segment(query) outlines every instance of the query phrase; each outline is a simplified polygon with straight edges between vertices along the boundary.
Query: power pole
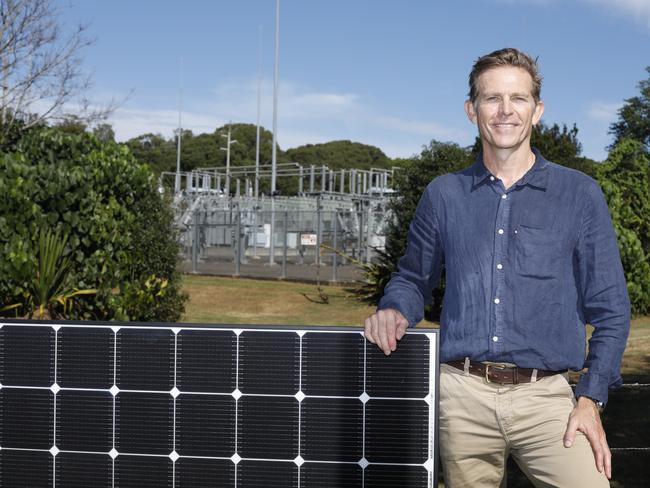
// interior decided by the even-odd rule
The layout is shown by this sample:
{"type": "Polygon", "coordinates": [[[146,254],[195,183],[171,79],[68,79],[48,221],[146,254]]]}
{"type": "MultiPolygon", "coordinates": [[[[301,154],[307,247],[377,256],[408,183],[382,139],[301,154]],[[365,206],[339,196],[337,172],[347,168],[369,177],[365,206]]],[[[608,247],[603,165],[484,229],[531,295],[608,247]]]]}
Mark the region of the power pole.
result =
{"type": "Polygon", "coordinates": [[[181,184],[180,166],[181,156],[182,127],[182,96],[183,74],[183,58],[181,57],[180,63],[179,98],[178,130],[177,143],[177,162],[176,166],[175,187],[175,192],[176,194],[180,192],[181,184]]]}
{"type": "Polygon", "coordinates": [[[270,257],[269,264],[275,264],[274,259],[275,208],[276,186],[277,156],[277,116],[278,94],[279,72],[279,44],[280,40],[279,36],[280,14],[280,0],[276,0],[276,13],[275,36],[275,59],[274,80],[273,103],[273,128],[272,151],[271,200],[271,216],[270,257]]]}
{"type": "Polygon", "coordinates": [[[238,142],[237,140],[231,140],[231,121],[228,126],[228,131],[227,135],[221,134],[221,137],[227,138],[226,144],[225,148],[221,147],[220,149],[226,151],[226,181],[225,185],[228,196],[230,195],[230,149],[231,145],[238,142]]]}
{"type": "Polygon", "coordinates": [[[257,118],[256,141],[256,152],[255,175],[255,179],[254,194],[256,200],[259,196],[259,171],[260,149],[260,125],[261,103],[262,66],[262,51],[263,35],[262,27],[260,24],[259,29],[258,77],[257,98],[257,118]]]}

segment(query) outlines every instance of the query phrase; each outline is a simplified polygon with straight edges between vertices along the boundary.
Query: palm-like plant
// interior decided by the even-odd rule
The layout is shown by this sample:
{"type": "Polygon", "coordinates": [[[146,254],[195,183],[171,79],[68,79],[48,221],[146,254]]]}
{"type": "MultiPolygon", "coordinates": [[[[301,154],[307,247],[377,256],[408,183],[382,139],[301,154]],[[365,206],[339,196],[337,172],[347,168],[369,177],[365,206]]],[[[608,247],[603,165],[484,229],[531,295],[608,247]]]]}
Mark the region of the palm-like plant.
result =
{"type": "Polygon", "coordinates": [[[3,308],[5,310],[19,308],[26,310],[26,318],[49,319],[67,315],[72,309],[75,297],[82,295],[96,294],[97,289],[79,289],[73,286],[71,280],[72,261],[70,255],[64,255],[68,239],[67,235],[61,236],[59,232],[54,233],[50,230],[40,232],[38,247],[37,267],[33,279],[29,282],[24,295],[24,300],[22,304],[13,304],[3,308]],[[62,307],[62,314],[57,310],[62,307]]]}

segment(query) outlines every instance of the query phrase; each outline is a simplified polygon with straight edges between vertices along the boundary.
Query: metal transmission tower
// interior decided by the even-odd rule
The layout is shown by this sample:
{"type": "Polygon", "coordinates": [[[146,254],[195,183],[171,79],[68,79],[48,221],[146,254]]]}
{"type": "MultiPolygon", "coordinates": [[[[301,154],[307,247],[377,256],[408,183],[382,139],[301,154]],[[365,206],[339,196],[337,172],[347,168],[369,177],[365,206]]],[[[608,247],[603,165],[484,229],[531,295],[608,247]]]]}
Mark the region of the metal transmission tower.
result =
{"type": "Polygon", "coordinates": [[[219,148],[222,150],[226,151],[226,174],[225,191],[226,195],[230,195],[230,178],[231,174],[230,169],[230,149],[231,145],[238,142],[237,140],[231,140],[231,121],[228,126],[228,131],[227,135],[221,134],[221,137],[227,138],[226,144],[226,148],[219,148]]]}

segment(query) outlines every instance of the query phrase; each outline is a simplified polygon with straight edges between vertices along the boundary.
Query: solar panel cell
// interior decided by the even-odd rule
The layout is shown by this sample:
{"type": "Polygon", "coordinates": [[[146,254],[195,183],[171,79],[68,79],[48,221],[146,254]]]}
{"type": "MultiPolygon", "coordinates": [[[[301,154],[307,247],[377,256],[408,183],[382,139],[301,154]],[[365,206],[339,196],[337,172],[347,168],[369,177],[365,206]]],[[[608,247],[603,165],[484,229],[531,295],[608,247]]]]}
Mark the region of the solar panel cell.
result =
{"type": "Polygon", "coordinates": [[[396,352],[387,357],[378,347],[368,347],[367,354],[366,391],[371,397],[425,398],[429,393],[430,362],[430,340],[426,335],[414,334],[407,334],[402,339],[396,352]]]}
{"type": "Polygon", "coordinates": [[[237,488],[298,488],[298,468],[293,462],[242,461],[237,467],[237,488]]]}
{"type": "Polygon", "coordinates": [[[341,488],[363,488],[363,471],[358,464],[320,463],[313,463],[307,462],[301,467],[300,476],[300,484],[301,488],[330,488],[334,487],[341,488]]]}
{"type": "Polygon", "coordinates": [[[363,457],[363,403],[357,399],[321,398],[307,398],[302,401],[301,424],[301,456],[307,460],[357,462],[363,457]]]}
{"type": "MultiPolygon", "coordinates": [[[[398,487],[421,488],[431,487],[433,482],[431,474],[424,468],[420,466],[405,466],[383,465],[370,465],[367,469],[365,475],[365,488],[394,488],[398,487]]],[[[438,484],[436,479],[434,487],[438,484]]]]}
{"type": "Polygon", "coordinates": [[[238,415],[238,454],[244,458],[281,459],[294,459],[298,454],[298,401],[292,397],[244,396],[239,400],[238,415]]]}
{"type": "Polygon", "coordinates": [[[364,392],[364,339],[361,334],[353,335],[349,334],[308,332],[304,335],[302,345],[302,391],[307,395],[341,396],[358,397],[364,392]]]}
{"type": "Polygon", "coordinates": [[[237,349],[237,337],[233,331],[182,330],[178,333],[177,374],[176,384],[179,390],[187,392],[213,392],[230,393],[236,389],[237,349]]]}
{"type": "Polygon", "coordinates": [[[231,457],[236,451],[235,445],[236,403],[232,396],[219,396],[188,394],[182,394],[177,398],[176,411],[176,450],[179,455],[190,456],[231,457]]]}
{"type": "Polygon", "coordinates": [[[50,390],[36,390],[20,388],[1,388],[0,395],[0,446],[4,447],[31,449],[50,449],[54,443],[53,427],[54,397],[50,390]]]}
{"type": "Polygon", "coordinates": [[[73,391],[61,390],[57,396],[57,411],[56,446],[61,450],[103,452],[108,452],[112,449],[113,441],[113,396],[108,392],[86,391],[73,391]]]}
{"type": "Polygon", "coordinates": [[[56,467],[56,474],[55,478],[57,486],[68,488],[112,488],[112,478],[113,462],[109,455],[93,454],[69,453],[60,453],[55,457],[56,467]]]}
{"type": "Polygon", "coordinates": [[[366,405],[366,446],[365,455],[369,462],[381,463],[422,464],[426,462],[429,456],[429,434],[427,425],[429,416],[429,406],[423,401],[370,399],[366,405]]]}
{"type": "Polygon", "coordinates": [[[147,330],[122,328],[117,334],[117,340],[116,385],[123,390],[139,390],[170,391],[174,384],[175,337],[171,330],[147,330]]]}
{"type": "Polygon", "coordinates": [[[20,451],[3,450],[0,451],[0,486],[5,487],[9,487],[50,488],[52,484],[53,462],[53,456],[48,452],[20,451]]]}
{"type": "Polygon", "coordinates": [[[115,486],[121,488],[173,488],[173,469],[171,459],[162,457],[136,456],[128,456],[120,455],[115,460],[115,486]]]}
{"type": "Polygon", "coordinates": [[[57,360],[57,382],[60,387],[77,388],[109,389],[114,383],[114,347],[115,335],[111,329],[105,328],[72,328],[66,327],[60,329],[57,334],[58,355],[57,360]]]}
{"type": "Polygon", "coordinates": [[[294,332],[275,332],[243,331],[239,337],[239,389],[243,393],[248,393],[284,395],[295,395],[299,389],[300,342],[298,335],[294,332]]]}
{"type": "Polygon", "coordinates": [[[181,458],[176,462],[175,475],[175,488],[235,488],[235,464],[229,460],[202,459],[190,458],[181,458]]]}
{"type": "Polygon", "coordinates": [[[11,385],[49,387],[54,383],[55,334],[53,328],[28,328],[17,326],[4,326],[0,331],[0,384],[5,385],[11,385]]]}
{"type": "Polygon", "coordinates": [[[115,422],[115,445],[118,452],[123,453],[156,454],[169,455],[173,449],[173,399],[170,394],[147,393],[130,393],[121,392],[116,397],[115,422]]]}

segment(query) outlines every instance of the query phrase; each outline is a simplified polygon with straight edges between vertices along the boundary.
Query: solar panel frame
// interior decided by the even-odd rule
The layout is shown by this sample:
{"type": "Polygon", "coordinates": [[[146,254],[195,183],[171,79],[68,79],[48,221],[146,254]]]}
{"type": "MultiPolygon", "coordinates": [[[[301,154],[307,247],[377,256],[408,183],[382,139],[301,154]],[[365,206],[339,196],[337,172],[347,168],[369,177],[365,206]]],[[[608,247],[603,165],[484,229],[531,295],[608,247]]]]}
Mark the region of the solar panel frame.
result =
{"type": "MultiPolygon", "coordinates": [[[[73,480],[83,475],[74,471],[74,466],[63,462],[75,454],[99,462],[99,455],[110,455],[112,467],[111,474],[112,480],[106,486],[112,487],[143,486],[151,480],[138,480],[142,473],[138,471],[136,461],[140,459],[152,466],[160,464],[158,471],[161,477],[159,481],[153,480],[158,486],[169,486],[173,488],[194,487],[204,486],[199,482],[186,481],[179,477],[180,472],[185,472],[194,464],[194,473],[202,463],[207,466],[212,459],[215,464],[230,460],[234,465],[234,472],[227,475],[225,479],[232,480],[234,475],[234,486],[240,488],[263,486],[271,486],[275,482],[271,479],[257,482],[250,474],[251,466],[272,466],[267,463],[290,463],[297,468],[297,487],[328,486],[326,481],[319,480],[319,476],[314,475],[310,479],[307,474],[323,472],[334,469],[334,465],[359,466],[361,470],[361,485],[357,485],[351,480],[349,486],[360,486],[366,488],[385,486],[390,486],[390,479],[399,480],[413,479],[418,476],[395,474],[394,479],[389,472],[391,467],[408,466],[411,471],[423,472],[417,466],[423,467],[426,471],[426,487],[437,487],[438,457],[437,427],[438,409],[438,348],[438,330],[424,328],[410,329],[395,353],[388,358],[383,358],[383,353],[363,338],[363,329],[356,327],[317,326],[288,326],[256,324],[252,325],[175,323],[175,324],[118,322],[42,321],[9,320],[3,318],[0,322],[0,335],[6,326],[17,326],[26,327],[30,330],[54,330],[54,347],[53,370],[48,377],[54,376],[53,384],[49,386],[43,385],[43,372],[28,372],[28,378],[32,378],[23,385],[2,383],[6,369],[5,354],[0,354],[0,396],[6,391],[24,389],[43,392],[50,391],[53,396],[53,408],[51,419],[53,424],[51,436],[54,440],[50,449],[22,447],[3,446],[4,434],[4,419],[7,414],[11,419],[11,412],[7,413],[4,408],[4,402],[0,407],[0,459],[4,456],[11,460],[11,455],[23,453],[24,457],[15,459],[29,459],[29,453],[38,453],[48,452],[52,456],[48,461],[48,468],[51,472],[48,486],[55,488],[60,487],[61,473],[61,466],[66,466],[73,480]],[[363,432],[362,447],[363,457],[357,463],[347,459],[343,461],[334,461],[322,459],[303,459],[301,455],[301,419],[302,401],[306,399],[311,403],[321,397],[324,402],[329,401],[343,412],[350,399],[358,398],[363,404],[363,432]],[[202,449],[210,449],[204,438],[202,446],[191,449],[185,448],[190,455],[179,453],[176,448],[177,428],[176,424],[177,406],[181,401],[189,400],[191,395],[216,395],[223,399],[232,398],[235,402],[235,420],[234,431],[236,452],[232,457],[218,456],[205,456],[202,449]],[[426,421],[426,441],[427,455],[426,459],[406,456],[407,462],[391,459],[390,449],[386,449],[381,461],[367,460],[365,450],[367,446],[366,429],[370,420],[366,418],[368,403],[374,408],[376,404],[409,406],[414,401],[425,402],[426,408],[419,404],[420,410],[428,409],[426,421]],[[112,416],[113,430],[112,449],[108,452],[59,449],[58,443],[57,418],[61,413],[58,409],[57,398],[64,398],[59,395],[72,395],[76,391],[81,397],[92,396],[92,392],[99,394],[109,392],[113,398],[112,416]],[[297,408],[298,414],[297,431],[295,435],[296,442],[283,451],[281,443],[274,447],[281,456],[276,459],[239,456],[240,448],[237,435],[245,435],[243,427],[239,422],[239,406],[245,406],[247,397],[253,399],[266,397],[270,404],[277,403],[279,423],[283,421],[282,408],[291,407],[290,402],[276,399],[294,397],[298,402],[297,408]],[[320,394],[310,395],[302,392],[302,375],[306,360],[303,356],[304,337],[313,338],[338,337],[328,346],[330,354],[338,348],[337,340],[355,336],[360,337],[363,350],[363,388],[361,396],[347,396],[343,393],[358,392],[358,388],[349,382],[344,382],[336,387],[328,386],[326,378],[318,378],[317,386],[313,391],[320,394]],[[60,331],[92,330],[112,330],[113,336],[108,354],[113,364],[113,380],[111,388],[106,388],[105,371],[98,381],[105,388],[88,388],[92,382],[89,378],[83,378],[79,386],[61,386],[57,384],[59,369],[56,364],[63,347],[59,342],[60,331]],[[244,361],[239,357],[242,333],[244,338],[251,337],[253,342],[262,333],[267,333],[267,338],[288,337],[286,333],[296,334],[299,343],[298,358],[298,391],[294,394],[295,383],[289,377],[276,392],[264,393],[266,386],[258,379],[272,370],[267,363],[276,359],[272,356],[252,366],[253,370],[257,369],[261,374],[249,376],[248,385],[243,391],[239,389],[239,373],[244,361]],[[197,391],[185,391],[177,388],[179,376],[178,372],[179,356],[179,334],[189,336],[198,332],[212,332],[222,332],[223,338],[228,339],[223,333],[233,332],[236,345],[235,369],[235,384],[237,388],[233,391],[225,391],[233,383],[228,378],[228,374],[232,375],[232,371],[228,371],[228,354],[221,364],[207,364],[214,359],[204,353],[198,359],[192,358],[188,363],[187,372],[200,376],[226,370],[226,379],[218,386],[212,380],[214,376],[195,378],[194,383],[184,376],[184,384],[198,386],[197,391]],[[142,332],[139,338],[145,341],[166,336],[163,331],[170,331],[173,344],[173,380],[165,382],[164,374],[160,377],[155,376],[166,366],[164,354],[154,358],[154,365],[147,364],[147,358],[137,357],[137,349],[134,357],[129,357],[137,370],[151,366],[153,374],[150,378],[132,378],[124,384],[136,389],[121,389],[117,385],[121,380],[118,376],[118,367],[124,367],[128,373],[128,360],[118,365],[121,358],[120,341],[124,334],[119,331],[130,331],[128,335],[138,337],[138,331],[142,332]],[[137,449],[146,449],[159,452],[138,453],[127,450],[117,451],[116,426],[120,426],[118,416],[118,401],[125,399],[135,400],[140,399],[149,401],[150,410],[158,415],[158,423],[151,422],[149,435],[151,444],[147,444],[147,435],[135,443],[137,449]],[[401,372],[401,368],[408,372],[408,359],[399,353],[406,348],[404,344],[410,340],[429,345],[425,349],[428,353],[428,373],[414,379],[410,378],[395,391],[397,396],[380,397],[367,395],[368,364],[376,365],[373,375],[380,375],[401,372]],[[171,422],[171,428],[167,428],[171,435],[171,454],[166,454],[166,448],[157,448],[163,441],[159,431],[171,422]],[[426,392],[424,397],[412,398],[404,395],[414,391],[426,392]],[[333,390],[328,393],[337,393],[336,388],[340,388],[341,395],[326,395],[328,387],[333,390]],[[427,389],[421,390],[424,376],[429,383],[427,389]],[[305,473],[305,483],[301,484],[301,471],[305,473]],[[214,388],[225,390],[220,392],[209,391],[214,388]],[[176,465],[184,468],[176,473],[176,465]],[[298,454],[293,458],[283,457],[294,454],[298,454]],[[400,360],[407,366],[400,366],[400,360]],[[240,470],[242,476],[238,475],[238,466],[240,470]],[[389,361],[393,361],[393,370],[389,361]],[[172,400],[170,408],[169,395],[172,400]],[[326,391],[316,391],[320,388],[326,391]],[[305,470],[300,469],[304,464],[305,470]]],[[[353,359],[355,345],[349,345],[345,352],[334,359],[337,361],[353,359]]],[[[92,363],[88,375],[103,373],[100,362],[85,358],[92,363]]],[[[286,425],[279,424],[276,433],[276,437],[286,430],[286,425]]],[[[383,446],[382,432],[379,432],[379,438],[375,441],[375,445],[383,446]]],[[[310,365],[312,373],[318,375],[318,360],[315,365],[310,365]]],[[[138,426],[138,419],[143,424],[143,418],[131,419],[131,426],[138,426]]],[[[107,349],[105,345],[96,344],[96,352],[107,349]]],[[[295,347],[284,358],[295,357],[296,352],[295,347]]],[[[328,366],[336,370],[336,362],[332,358],[328,366]]],[[[200,347],[201,341],[194,340],[194,349],[200,347]]],[[[15,367],[10,365],[9,369],[15,377],[15,367]]],[[[257,354],[263,355],[264,348],[257,349],[257,354]]],[[[406,442],[399,448],[408,448],[410,443],[406,442]]],[[[276,342],[274,347],[283,346],[282,341],[276,342]]],[[[67,371],[67,381],[74,383],[67,371]]],[[[271,382],[275,379],[272,375],[267,375],[271,382]]],[[[126,344],[124,350],[128,349],[133,344],[126,344]]],[[[0,346],[0,352],[4,351],[4,346],[0,346]]],[[[296,472],[292,467],[288,472],[296,472]]],[[[196,433],[197,425],[192,427],[196,433]]],[[[67,352],[68,356],[76,354],[67,352]]],[[[279,441],[273,438],[268,441],[279,441]]],[[[373,386],[381,390],[381,386],[373,386]]],[[[34,454],[33,458],[41,458],[34,454]]],[[[287,374],[293,373],[287,369],[287,374]]],[[[359,410],[350,405],[353,410],[359,410]]],[[[263,408],[258,412],[264,412],[263,408]]],[[[0,483],[2,475],[0,471],[0,483]]]]}

